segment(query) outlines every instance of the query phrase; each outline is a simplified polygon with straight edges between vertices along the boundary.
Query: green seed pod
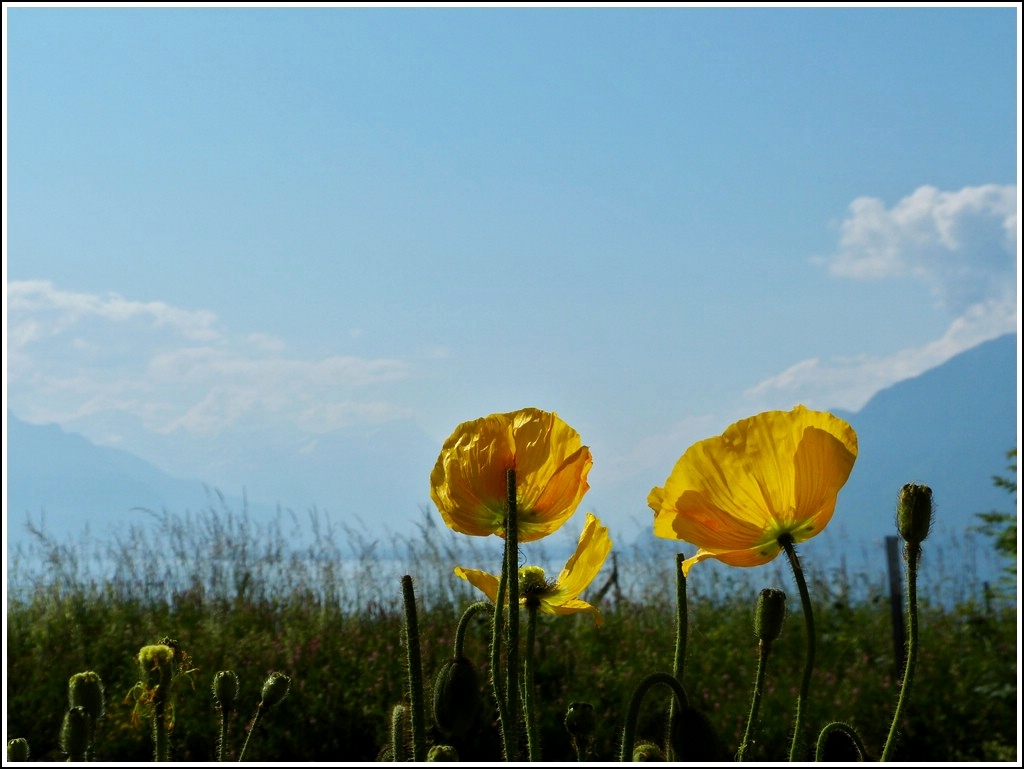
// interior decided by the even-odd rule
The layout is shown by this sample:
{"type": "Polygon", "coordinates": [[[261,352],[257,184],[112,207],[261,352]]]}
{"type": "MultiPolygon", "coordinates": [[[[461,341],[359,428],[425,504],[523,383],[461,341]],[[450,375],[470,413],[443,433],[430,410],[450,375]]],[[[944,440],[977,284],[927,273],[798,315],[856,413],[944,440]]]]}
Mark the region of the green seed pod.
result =
{"type": "Polygon", "coordinates": [[[60,734],[60,744],[62,749],[68,756],[68,761],[84,761],[88,745],[88,717],[81,706],[76,706],[67,711],[64,718],[60,734]]]}
{"type": "Polygon", "coordinates": [[[234,707],[236,701],[239,684],[238,678],[234,671],[220,671],[215,674],[212,685],[213,695],[216,703],[223,713],[229,713],[234,707]]]}
{"type": "Polygon", "coordinates": [[[7,762],[28,762],[30,753],[28,741],[24,738],[15,738],[8,741],[7,748],[7,762]]]}
{"type": "Polygon", "coordinates": [[[900,534],[907,543],[913,545],[919,545],[928,535],[933,514],[932,491],[928,486],[910,483],[904,485],[898,494],[897,509],[897,526],[900,534]]]}
{"type": "Polygon", "coordinates": [[[459,762],[458,754],[454,747],[447,745],[435,745],[430,748],[427,755],[427,762],[459,762]]]}
{"type": "Polygon", "coordinates": [[[754,625],[755,633],[763,644],[770,644],[779,637],[785,616],[786,610],[786,595],[782,590],[771,588],[764,588],[760,593],[758,600],[754,625]]]}
{"type": "Polygon", "coordinates": [[[589,738],[594,733],[596,725],[596,719],[593,706],[586,702],[572,702],[567,711],[564,723],[566,730],[577,740],[589,738]]]}
{"type": "Polygon", "coordinates": [[[633,750],[632,762],[662,762],[666,761],[664,754],[660,748],[652,743],[646,742],[635,746],[633,750]]]}
{"type": "Polygon", "coordinates": [[[433,715],[438,728],[446,734],[458,736],[466,733],[475,722],[480,708],[480,691],[475,668],[469,660],[463,657],[446,661],[436,676],[433,694],[433,715]]]}
{"type": "Polygon", "coordinates": [[[92,670],[72,675],[69,681],[69,707],[82,707],[88,717],[95,721],[101,718],[105,711],[105,699],[104,688],[100,676],[92,670]]]}
{"type": "Polygon", "coordinates": [[[287,695],[290,689],[290,677],[285,674],[278,672],[272,672],[264,683],[261,694],[261,708],[270,708],[280,703],[287,695]]]}

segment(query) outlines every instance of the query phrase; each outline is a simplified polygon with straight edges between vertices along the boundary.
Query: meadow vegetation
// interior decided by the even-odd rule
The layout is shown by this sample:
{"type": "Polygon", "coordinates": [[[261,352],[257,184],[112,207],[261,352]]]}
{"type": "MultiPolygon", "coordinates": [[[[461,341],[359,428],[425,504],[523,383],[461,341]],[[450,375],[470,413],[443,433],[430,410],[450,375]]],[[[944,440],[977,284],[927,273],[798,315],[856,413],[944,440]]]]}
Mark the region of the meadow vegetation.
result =
{"type": "MultiPolygon", "coordinates": [[[[106,692],[105,712],[96,725],[94,760],[134,762],[153,759],[153,739],[129,695],[139,681],[139,648],[171,637],[190,655],[193,672],[175,689],[168,756],[177,761],[210,761],[217,755],[220,730],[210,685],[218,671],[234,670],[240,684],[224,747],[226,759],[237,758],[269,674],[284,673],[292,683],[287,697],[261,718],[244,758],[256,761],[372,761],[390,743],[392,709],[407,698],[401,573],[414,577],[422,666],[428,689],[449,656],[460,614],[481,595],[451,573],[455,564],[487,567],[501,557],[483,541],[459,536],[438,524],[436,513],[425,509],[410,533],[384,545],[357,530],[335,527],[315,509],[304,522],[287,513],[262,526],[223,504],[195,515],[147,514],[113,540],[58,542],[38,530],[31,551],[9,554],[6,638],[6,737],[27,739],[33,760],[63,760],[60,729],[68,707],[68,678],[85,670],[99,674],[106,692]]],[[[638,547],[618,547],[585,597],[602,611],[603,627],[586,614],[539,618],[535,680],[541,760],[570,761],[577,758],[564,719],[572,703],[592,704],[596,723],[590,758],[616,761],[629,695],[647,674],[673,669],[676,606],[674,560],[638,547]]],[[[921,645],[914,684],[893,759],[925,762],[1018,760],[1017,629],[1016,596],[973,586],[967,600],[921,595],[921,645]]],[[[746,760],[781,760],[787,755],[804,651],[798,600],[783,572],[711,569],[688,583],[689,632],[682,683],[721,740],[720,752],[709,759],[732,760],[744,733],[758,656],[752,624],[760,578],[788,591],[788,614],[767,669],[756,739],[747,749],[746,760]]],[[[817,658],[805,723],[807,760],[819,730],[829,721],[845,721],[861,735],[870,758],[878,760],[900,687],[885,570],[870,575],[816,574],[813,542],[804,551],[818,629],[817,658]]],[[[490,625],[485,611],[467,629],[465,648],[480,681],[470,729],[455,739],[427,719],[427,743],[453,745],[462,761],[500,761],[501,742],[487,678],[490,625]]],[[[664,735],[670,692],[658,688],[644,701],[637,736],[657,741],[664,735]]],[[[562,554],[554,553],[542,563],[562,563],[562,554]]]]}

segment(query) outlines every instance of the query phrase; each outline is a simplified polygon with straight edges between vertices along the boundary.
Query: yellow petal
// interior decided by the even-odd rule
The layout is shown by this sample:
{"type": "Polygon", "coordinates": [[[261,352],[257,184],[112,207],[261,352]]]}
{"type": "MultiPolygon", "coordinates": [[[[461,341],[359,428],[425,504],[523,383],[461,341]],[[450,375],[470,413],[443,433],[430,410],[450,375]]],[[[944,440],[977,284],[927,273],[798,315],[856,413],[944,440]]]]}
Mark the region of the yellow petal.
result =
{"type": "Polygon", "coordinates": [[[826,412],[815,412],[800,406],[789,412],[775,411],[763,413],[731,425],[722,435],[693,444],[677,462],[664,487],[654,488],[647,499],[654,512],[654,534],[690,542],[702,549],[688,564],[711,557],[736,565],[756,565],[773,559],[779,550],[774,544],[782,533],[791,533],[797,542],[815,535],[828,523],[834,511],[837,494],[850,475],[857,453],[856,434],[846,422],[826,412]]]}
{"type": "Polygon", "coordinates": [[[589,449],[581,445],[579,434],[553,413],[528,408],[514,412],[495,414],[460,425],[446,441],[431,475],[431,496],[446,524],[455,531],[473,535],[504,534],[507,490],[507,470],[514,469],[516,473],[516,493],[519,540],[524,542],[538,539],[555,531],[573,514],[589,487],[586,480],[592,461],[589,449]]]}
{"type": "Polygon", "coordinates": [[[541,598],[541,611],[551,614],[558,615],[566,615],[576,613],[583,611],[591,612],[594,616],[595,623],[599,626],[603,626],[603,618],[598,609],[582,600],[571,600],[561,604],[550,604],[541,598]]]}
{"type": "Polygon", "coordinates": [[[466,569],[456,566],[454,572],[456,575],[466,580],[471,584],[482,592],[494,603],[496,600],[499,584],[499,579],[493,575],[476,569],[466,569]]]}
{"type": "Polygon", "coordinates": [[[587,513],[586,521],[575,552],[569,559],[557,579],[555,588],[547,599],[552,603],[562,604],[577,598],[591,583],[598,574],[612,547],[612,543],[608,531],[592,513],[587,513]]]}

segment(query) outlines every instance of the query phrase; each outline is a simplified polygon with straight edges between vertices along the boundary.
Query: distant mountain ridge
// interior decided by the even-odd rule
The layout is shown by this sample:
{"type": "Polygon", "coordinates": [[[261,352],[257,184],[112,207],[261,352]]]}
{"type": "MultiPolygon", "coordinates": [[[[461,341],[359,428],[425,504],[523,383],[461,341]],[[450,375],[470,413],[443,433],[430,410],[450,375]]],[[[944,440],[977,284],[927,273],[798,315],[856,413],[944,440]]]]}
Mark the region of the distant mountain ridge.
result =
{"type": "Polygon", "coordinates": [[[935,528],[961,532],[977,523],[976,513],[998,509],[1010,510],[1014,503],[1005,490],[993,486],[992,477],[1006,474],[1006,452],[1016,447],[1019,414],[1017,396],[1017,335],[1008,334],[977,346],[916,377],[899,382],[879,392],[857,413],[833,412],[850,422],[858,434],[859,454],[853,473],[840,495],[836,515],[853,537],[892,534],[897,491],[907,482],[925,483],[933,489],[936,512],[935,528]]]}
{"type": "MultiPolygon", "coordinates": [[[[880,391],[857,413],[837,411],[858,433],[859,455],[850,479],[841,492],[834,521],[815,543],[815,548],[845,552],[870,549],[873,558],[885,536],[894,534],[894,508],[897,491],[906,482],[922,482],[933,487],[936,505],[935,531],[957,541],[977,522],[976,512],[1013,509],[1015,501],[992,483],[992,476],[1006,474],[1006,451],[1016,446],[1018,414],[1017,391],[1017,335],[1010,333],[966,351],[924,373],[880,391]]],[[[7,494],[7,547],[26,541],[26,515],[38,523],[42,514],[46,531],[60,539],[88,524],[94,536],[124,529],[136,507],[178,513],[218,509],[218,497],[200,481],[176,479],[127,451],[96,445],[55,425],[27,424],[8,411],[7,494]]],[[[298,465],[285,448],[272,446],[248,464],[256,477],[284,477],[282,493],[298,494],[303,488],[321,488],[318,504],[331,503],[334,520],[368,525],[372,538],[408,530],[418,506],[429,502],[428,475],[440,448],[411,424],[395,424],[359,436],[325,435],[298,465]]],[[[253,518],[273,516],[277,506],[250,501],[245,504],[253,518]]],[[[628,499],[645,499],[646,490],[620,490],[628,499]]],[[[641,540],[654,539],[648,527],[642,528],[641,540]]],[[[231,497],[227,501],[239,510],[243,500],[231,497]]]]}

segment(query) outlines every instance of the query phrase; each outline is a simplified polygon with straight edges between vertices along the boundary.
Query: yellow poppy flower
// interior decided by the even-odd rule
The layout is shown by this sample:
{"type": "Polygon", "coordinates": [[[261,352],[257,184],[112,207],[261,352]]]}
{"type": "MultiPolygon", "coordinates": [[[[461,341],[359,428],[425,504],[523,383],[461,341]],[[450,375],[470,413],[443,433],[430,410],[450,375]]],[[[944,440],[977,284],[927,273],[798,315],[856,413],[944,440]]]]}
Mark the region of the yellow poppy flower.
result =
{"type": "MultiPolygon", "coordinates": [[[[592,612],[598,625],[603,623],[600,613],[596,608],[578,597],[596,577],[613,545],[606,529],[592,513],[588,513],[585,525],[576,550],[554,582],[547,581],[541,567],[529,566],[520,569],[520,605],[528,606],[532,603],[546,614],[562,615],[585,611],[592,612]]],[[[455,574],[469,582],[484,593],[493,603],[496,599],[499,583],[497,576],[478,570],[455,567],[455,574]]]]}
{"type": "Polygon", "coordinates": [[[528,408],[508,413],[496,414],[461,424],[445,442],[431,476],[431,496],[446,524],[455,531],[476,536],[495,534],[504,537],[505,531],[508,468],[516,470],[517,530],[520,543],[535,540],[553,533],[573,514],[589,487],[586,477],[593,463],[589,447],[582,446],[579,434],[554,413],[528,408]]]}
{"type": "Polygon", "coordinates": [[[773,560],[782,549],[778,538],[788,534],[796,544],[818,534],[832,518],[839,490],[846,483],[857,456],[857,435],[849,424],[831,414],[797,406],[793,411],[769,411],[734,423],[722,435],[695,443],[679,459],[664,486],[652,489],[647,502],[654,511],[654,533],[660,537],[685,541],[698,546],[697,554],[683,563],[684,574],[696,563],[711,557],[733,566],[759,566],[773,560]]]}

